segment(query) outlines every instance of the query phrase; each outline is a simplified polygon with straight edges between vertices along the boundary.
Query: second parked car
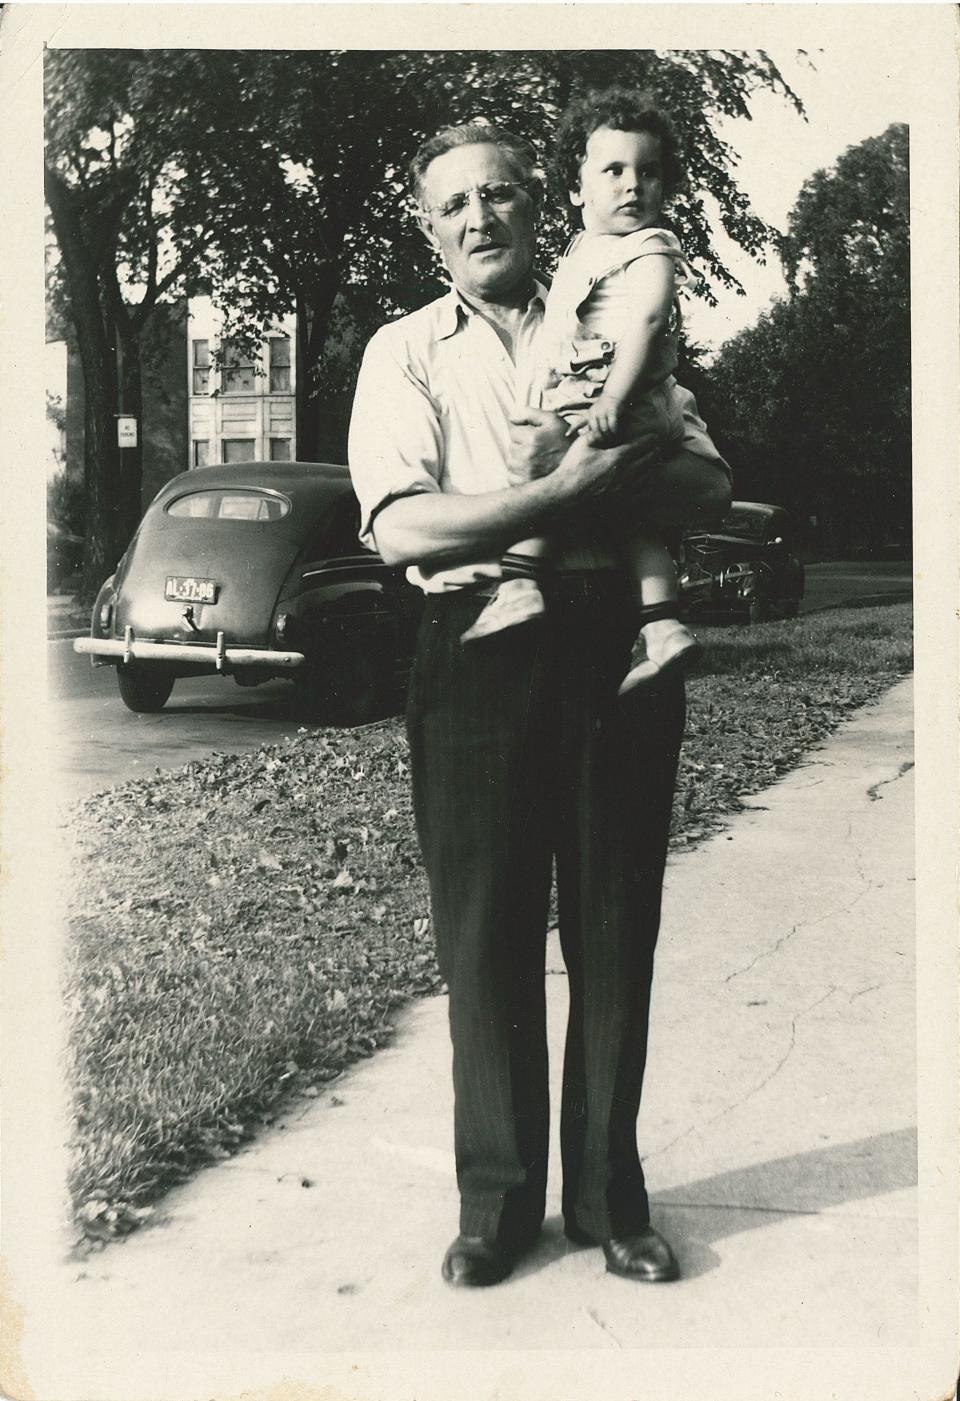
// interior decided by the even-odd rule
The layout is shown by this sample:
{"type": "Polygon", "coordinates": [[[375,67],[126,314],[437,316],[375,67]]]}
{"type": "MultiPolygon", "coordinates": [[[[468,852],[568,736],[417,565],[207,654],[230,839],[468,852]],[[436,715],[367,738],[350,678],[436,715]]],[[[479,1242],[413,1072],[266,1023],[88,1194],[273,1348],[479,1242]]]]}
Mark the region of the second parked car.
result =
{"type": "Polygon", "coordinates": [[[804,570],[791,545],[792,534],[789,513],[781,507],[762,503],[734,502],[721,525],[714,532],[692,531],[684,536],[679,581],[681,602],[686,616],[728,615],[750,623],[763,622],[775,611],[788,618],[797,616],[804,589],[804,570]]]}

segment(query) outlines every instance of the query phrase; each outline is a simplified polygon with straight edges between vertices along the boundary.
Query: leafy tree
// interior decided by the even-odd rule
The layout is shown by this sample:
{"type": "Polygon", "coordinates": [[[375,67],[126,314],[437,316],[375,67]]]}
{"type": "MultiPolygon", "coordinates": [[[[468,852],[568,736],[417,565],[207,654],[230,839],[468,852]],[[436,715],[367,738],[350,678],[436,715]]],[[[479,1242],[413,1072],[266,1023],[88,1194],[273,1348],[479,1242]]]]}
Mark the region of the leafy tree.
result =
{"type": "MultiPolygon", "coordinates": [[[[748,117],[751,94],[769,88],[803,108],[765,53],[686,51],[193,51],[53,50],[48,55],[46,188],[66,305],[77,334],[86,389],[87,579],[93,585],[118,559],[139,519],[141,455],[131,451],[121,466],[113,419],[120,408],[141,418],[143,335],[159,308],[184,292],[208,291],[235,313],[229,333],[250,343],[271,319],[295,306],[298,320],[298,450],[303,457],[319,454],[325,392],[348,386],[363,341],[377,323],[434,295],[441,286],[433,256],[404,208],[403,166],[420,140],[443,124],[481,116],[508,124],[546,151],[559,109],[582,88],[616,81],[651,89],[674,120],[687,155],[691,185],[674,203],[674,222],[687,250],[714,282],[736,284],[712,247],[705,197],[711,198],[725,230],[758,257],[773,233],[751,210],[733,175],[735,154],[713,131],[717,116],[748,117]]],[[[564,234],[559,213],[545,223],[544,257],[556,253],[564,234]]]]}
{"type": "Polygon", "coordinates": [[[123,462],[116,441],[116,416],[121,409],[142,421],[141,338],[161,299],[180,289],[185,272],[192,265],[209,234],[200,226],[192,238],[174,240],[168,211],[169,191],[177,186],[176,155],[185,138],[183,111],[158,102],[156,89],[168,66],[146,52],[53,50],[47,54],[45,190],[58,252],[59,297],[76,333],[85,386],[86,586],[94,588],[120,556],[140,517],[141,449],[128,450],[123,462]]]}
{"type": "MultiPolygon", "coordinates": [[[[749,117],[749,97],[760,87],[772,88],[803,109],[766,54],[633,51],[492,51],[476,52],[304,52],[260,55],[255,76],[256,135],[261,143],[256,177],[245,182],[251,196],[250,227],[262,236],[247,238],[236,263],[228,257],[217,267],[217,299],[235,311],[234,331],[259,325],[283,307],[297,306],[300,350],[298,452],[309,457],[319,447],[321,406],[330,387],[351,387],[358,357],[340,357],[340,376],[332,384],[324,354],[338,311],[359,330],[358,347],[378,324],[437,295],[442,286],[434,257],[408,214],[403,179],[405,164],[419,142],[442,125],[481,117],[510,126],[547,154],[558,114],[571,96],[589,87],[618,82],[651,90],[673,117],[687,155],[690,188],[674,203],[673,218],[685,247],[710,277],[726,285],[738,285],[713,248],[703,194],[712,197],[725,230],[746,249],[760,256],[773,231],[752,213],[733,176],[734,154],[713,131],[717,116],[749,117]]],[[[567,237],[559,207],[544,220],[541,256],[551,262],[567,237]]]]}
{"type": "Polygon", "coordinates": [[[749,329],[728,343],[710,371],[705,396],[711,422],[750,488],[799,506],[826,522],[830,544],[841,549],[905,535],[910,523],[910,470],[909,166],[907,128],[898,124],[846,151],[833,168],[816,173],[803,187],[792,212],[782,254],[791,292],[749,329]]]}
{"type": "Polygon", "coordinates": [[[47,520],[67,535],[78,535],[82,533],[84,520],[85,504],[83,484],[79,478],[62,470],[47,479],[47,520]]]}

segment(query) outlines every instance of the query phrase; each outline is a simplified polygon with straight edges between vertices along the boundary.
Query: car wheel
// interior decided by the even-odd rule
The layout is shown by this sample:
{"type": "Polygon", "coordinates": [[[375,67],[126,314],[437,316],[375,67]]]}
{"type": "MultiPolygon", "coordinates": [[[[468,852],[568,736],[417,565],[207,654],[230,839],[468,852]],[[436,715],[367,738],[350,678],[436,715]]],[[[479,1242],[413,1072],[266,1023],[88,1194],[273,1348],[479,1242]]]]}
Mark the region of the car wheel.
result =
{"type": "Polygon", "coordinates": [[[367,723],[383,717],[385,709],[388,675],[382,659],[361,655],[353,657],[339,670],[331,688],[330,699],[331,713],[336,719],[346,723],[358,724],[367,723]]]}
{"type": "Polygon", "coordinates": [[[797,618],[799,610],[799,600],[795,599],[784,600],[782,611],[785,619],[793,619],[797,618]]]}
{"type": "Polygon", "coordinates": [[[121,700],[128,709],[136,713],[156,713],[162,710],[172,691],[175,678],[160,666],[139,667],[122,663],[117,666],[117,680],[121,700]]]}
{"type": "Polygon", "coordinates": [[[361,652],[343,656],[327,655],[324,667],[308,666],[298,681],[299,699],[298,707],[306,717],[318,723],[361,724],[383,718],[389,711],[389,669],[380,658],[361,652]]]}
{"type": "Polygon", "coordinates": [[[769,614],[769,604],[765,594],[757,591],[749,600],[747,616],[747,622],[752,625],[767,621],[769,614]]]}

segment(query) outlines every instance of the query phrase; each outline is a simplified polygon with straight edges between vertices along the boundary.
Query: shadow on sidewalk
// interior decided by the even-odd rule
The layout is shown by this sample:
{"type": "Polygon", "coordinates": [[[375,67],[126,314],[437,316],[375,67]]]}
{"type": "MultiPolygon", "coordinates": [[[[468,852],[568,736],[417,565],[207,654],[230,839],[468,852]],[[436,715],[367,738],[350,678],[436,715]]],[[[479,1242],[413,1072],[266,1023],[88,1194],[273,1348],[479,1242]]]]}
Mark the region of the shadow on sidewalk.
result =
{"type": "Polygon", "coordinates": [[[739,1232],[774,1225],[798,1215],[816,1215],[843,1204],[914,1187],[918,1181],[916,1128],[912,1127],[766,1161],[665,1190],[652,1196],[653,1211],[674,1214],[676,1225],[670,1234],[682,1257],[683,1276],[688,1279],[707,1272],[719,1264],[719,1257],[709,1248],[712,1243],[739,1232]]]}
{"type": "MultiPolygon", "coordinates": [[[[912,1127],[775,1159],[705,1178],[652,1196],[653,1219],[676,1248],[681,1265],[681,1277],[688,1280],[710,1272],[722,1262],[710,1245],[726,1237],[803,1215],[817,1215],[842,1204],[910,1188],[917,1183],[917,1130],[912,1127]]],[[[571,1253],[590,1248],[572,1245],[563,1234],[562,1218],[548,1217],[538,1247],[519,1264],[513,1276],[518,1279],[546,1268],[571,1253]]]]}

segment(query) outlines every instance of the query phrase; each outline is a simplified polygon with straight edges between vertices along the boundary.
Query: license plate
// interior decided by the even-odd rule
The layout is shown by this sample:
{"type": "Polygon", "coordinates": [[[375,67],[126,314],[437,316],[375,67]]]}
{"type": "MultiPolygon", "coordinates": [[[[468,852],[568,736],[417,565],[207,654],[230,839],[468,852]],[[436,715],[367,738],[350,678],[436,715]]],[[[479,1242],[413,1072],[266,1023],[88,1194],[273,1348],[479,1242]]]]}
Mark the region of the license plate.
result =
{"type": "Polygon", "coordinates": [[[167,600],[195,603],[212,604],[216,602],[218,586],[215,580],[188,576],[166,576],[165,596],[167,600]]]}

